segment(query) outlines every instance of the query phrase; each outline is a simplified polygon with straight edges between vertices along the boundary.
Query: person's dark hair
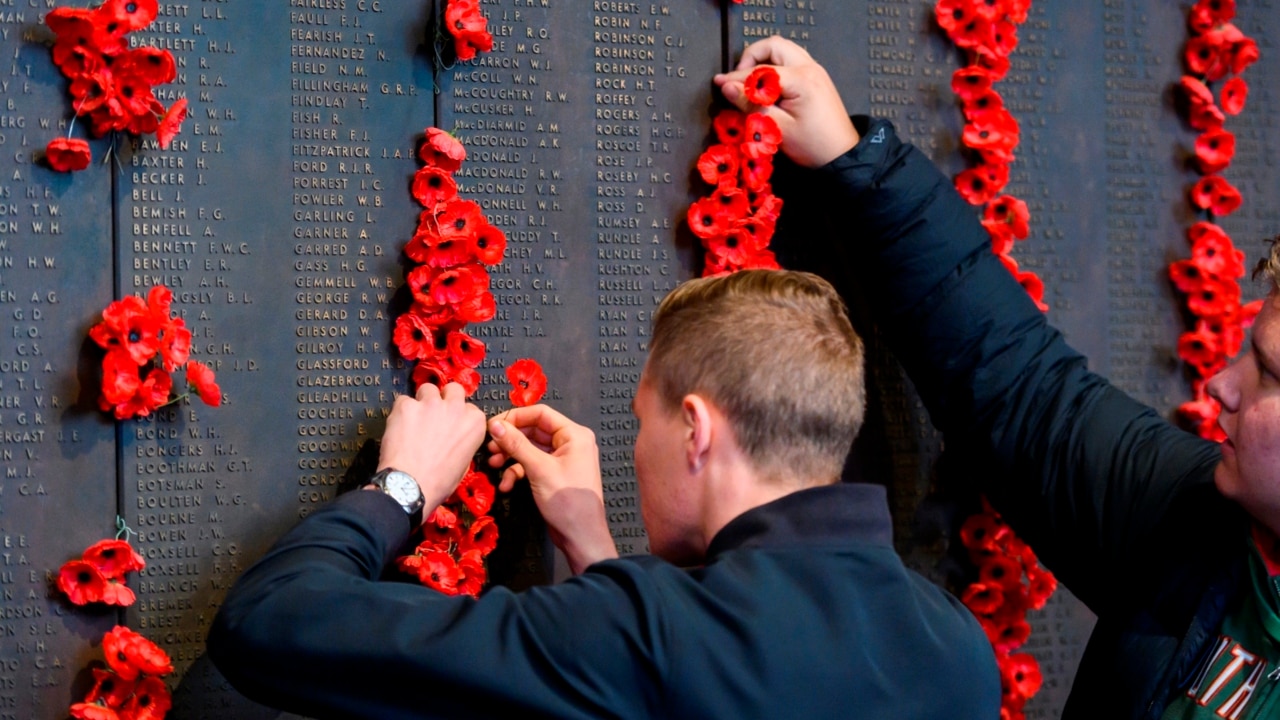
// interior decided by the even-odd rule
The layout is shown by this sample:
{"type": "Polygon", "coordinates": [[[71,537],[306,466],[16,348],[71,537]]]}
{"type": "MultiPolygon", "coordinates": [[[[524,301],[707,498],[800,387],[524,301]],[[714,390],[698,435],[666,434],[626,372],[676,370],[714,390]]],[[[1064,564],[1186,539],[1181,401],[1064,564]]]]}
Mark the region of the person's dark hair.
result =
{"type": "Polygon", "coordinates": [[[728,417],[738,443],[764,477],[790,477],[809,482],[830,482],[838,479],[846,456],[863,422],[865,399],[862,342],[851,326],[841,298],[831,285],[814,274],[788,271],[749,270],[723,276],[686,281],[669,294],[656,311],[649,358],[644,375],[668,409],[674,411],[687,394],[700,394],[728,417]]]}

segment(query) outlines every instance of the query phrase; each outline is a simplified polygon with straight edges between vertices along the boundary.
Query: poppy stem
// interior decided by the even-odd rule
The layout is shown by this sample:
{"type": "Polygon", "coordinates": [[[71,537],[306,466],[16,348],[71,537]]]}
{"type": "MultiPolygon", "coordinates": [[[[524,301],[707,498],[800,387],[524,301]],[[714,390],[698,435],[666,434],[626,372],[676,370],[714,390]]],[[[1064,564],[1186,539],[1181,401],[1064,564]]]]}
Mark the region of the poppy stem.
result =
{"type": "Polygon", "coordinates": [[[116,522],[117,532],[115,538],[117,541],[123,536],[127,543],[128,541],[128,535],[137,535],[137,532],[129,528],[124,518],[118,515],[116,517],[116,522]]]}

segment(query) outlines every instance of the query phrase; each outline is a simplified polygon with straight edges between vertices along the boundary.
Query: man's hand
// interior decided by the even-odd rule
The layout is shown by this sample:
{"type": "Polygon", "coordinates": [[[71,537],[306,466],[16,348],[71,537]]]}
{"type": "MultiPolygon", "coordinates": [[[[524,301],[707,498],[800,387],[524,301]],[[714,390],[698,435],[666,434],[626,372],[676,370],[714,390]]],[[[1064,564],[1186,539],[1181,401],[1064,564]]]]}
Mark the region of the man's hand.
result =
{"type": "Polygon", "coordinates": [[[449,497],[465,473],[485,434],[485,418],[482,410],[467,402],[464,387],[451,382],[442,389],[430,384],[420,385],[415,398],[405,395],[396,397],[382,440],[378,470],[391,467],[412,475],[422,490],[427,514],[449,497]]]}
{"type": "Polygon", "coordinates": [[[843,154],[857,144],[859,137],[850,120],[839,94],[826,71],[801,47],[790,41],[774,36],[748,46],[736,69],[731,73],[715,75],[714,81],[727,100],[745,112],[756,111],[766,114],[778,124],[783,137],[781,150],[799,165],[812,168],[824,165],[843,154]],[[756,65],[776,65],[781,87],[781,96],[775,105],[762,108],[751,104],[745,97],[744,82],[756,65]]]}
{"type": "Polygon", "coordinates": [[[490,420],[490,466],[500,467],[510,459],[516,462],[504,471],[500,486],[501,491],[508,492],[521,477],[528,477],[534,499],[548,526],[551,539],[566,556],[573,574],[577,574],[596,561],[618,557],[606,522],[599,466],[599,453],[593,432],[543,404],[511,410],[490,420]]]}

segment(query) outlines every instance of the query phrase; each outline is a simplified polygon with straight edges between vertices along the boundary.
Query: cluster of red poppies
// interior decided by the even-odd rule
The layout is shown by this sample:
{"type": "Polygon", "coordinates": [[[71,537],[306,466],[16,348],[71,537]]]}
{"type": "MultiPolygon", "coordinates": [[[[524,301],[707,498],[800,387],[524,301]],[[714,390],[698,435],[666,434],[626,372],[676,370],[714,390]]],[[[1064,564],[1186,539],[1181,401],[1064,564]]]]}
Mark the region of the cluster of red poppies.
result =
{"type": "MultiPolygon", "coordinates": [[[[56,37],[52,50],[53,62],[69,80],[74,112],[78,116],[86,116],[93,135],[100,136],[113,131],[125,131],[138,135],[155,133],[160,146],[165,149],[177,133],[186,114],[187,99],[178,99],[166,110],[154,95],[153,86],[171,82],[176,78],[176,65],[171,52],[146,46],[129,48],[128,33],[147,27],[156,18],[158,7],[157,0],[107,0],[102,5],[90,9],[63,7],[55,8],[46,14],[45,21],[56,37]]],[[[68,171],[84,169],[91,159],[88,144],[82,139],[60,138],[50,143],[46,150],[46,160],[55,170],[68,171]]]]}
{"type": "Polygon", "coordinates": [[[424,538],[412,555],[397,558],[396,565],[401,571],[417,577],[422,584],[449,595],[464,594],[477,597],[487,578],[484,560],[497,545],[498,531],[494,518],[486,515],[495,499],[495,490],[485,474],[475,470],[473,464],[449,499],[434,510],[423,525],[424,538]]]}
{"type": "Polygon", "coordinates": [[[1020,140],[1020,126],[993,85],[1004,78],[1010,67],[1009,55],[1017,47],[1017,26],[1026,20],[1031,0],[937,0],[935,11],[938,24],[955,44],[967,52],[969,64],[953,73],[951,88],[961,102],[966,122],[961,139],[963,145],[974,153],[978,160],[976,165],[960,173],[955,179],[957,190],[974,206],[985,206],[982,223],[992,237],[993,250],[1043,312],[1049,308],[1043,301],[1044,284],[1035,273],[1021,270],[1011,254],[1015,240],[1024,240],[1029,234],[1029,215],[1026,203],[1014,197],[1000,194],[1009,181],[1009,167],[1015,158],[1014,151],[1020,140]]]}
{"type": "Polygon", "coordinates": [[[1190,190],[1190,203],[1209,217],[1194,224],[1187,230],[1193,256],[1170,264],[1170,276],[1175,287],[1186,296],[1186,306],[1196,325],[1179,338],[1178,354],[1193,371],[1193,399],[1179,407],[1178,412],[1203,437],[1217,441],[1226,438],[1217,422],[1220,405],[1206,393],[1206,384],[1242,346],[1245,330],[1259,311],[1260,301],[1241,306],[1241,289],[1237,280],[1245,275],[1244,253],[1235,248],[1226,231],[1212,221],[1237,210],[1243,202],[1240,192],[1219,174],[1228,167],[1235,154],[1235,135],[1224,129],[1225,117],[1243,111],[1249,88],[1239,74],[1260,57],[1257,44],[1230,22],[1235,16],[1235,0],[1199,0],[1189,11],[1188,23],[1191,34],[1183,57],[1188,71],[1178,84],[1185,103],[1186,120],[1193,129],[1201,132],[1195,141],[1194,164],[1202,176],[1190,190]],[[1220,105],[1208,84],[1228,77],[1220,88],[1220,105]]]}
{"type": "Polygon", "coordinates": [[[163,720],[171,706],[171,695],[161,677],[173,672],[172,660],[161,648],[143,636],[122,626],[116,626],[103,637],[103,647],[107,669],[93,668],[95,683],[82,702],[70,705],[70,716],[83,720],[163,720]]]}
{"type": "Polygon", "coordinates": [[[414,388],[426,382],[442,386],[452,381],[461,384],[470,396],[478,387],[481,378],[475,369],[485,357],[486,345],[463,332],[467,324],[492,320],[496,308],[485,266],[501,263],[506,245],[505,233],[487,221],[479,204],[459,197],[453,176],[466,158],[465,147],[451,135],[436,128],[428,128],[418,156],[427,164],[414,175],[410,192],[424,207],[414,236],[405,244],[404,253],[414,265],[406,277],[414,299],[411,308],[397,319],[392,339],[404,359],[417,362],[412,375],[414,388]]]}
{"type": "Polygon", "coordinates": [[[160,407],[188,396],[193,390],[208,405],[216,407],[221,404],[221,392],[212,369],[197,360],[188,362],[192,336],[183,319],[171,315],[172,292],[163,285],[152,288],[146,300],[133,295],[113,302],[102,312],[103,321],[89,329],[90,338],[107,351],[103,361],[103,387],[98,406],[105,411],[113,411],[117,419],[144,417],[160,407]],[[189,394],[171,398],[172,382],[170,373],[185,365],[189,394]]]}
{"type": "Polygon", "coordinates": [[[474,58],[478,52],[489,52],[493,45],[493,37],[487,30],[487,20],[481,11],[479,0],[448,0],[445,11],[445,26],[453,39],[455,54],[458,60],[466,61],[474,58]]]}
{"type": "MultiPolygon", "coordinates": [[[[760,112],[745,113],[729,108],[720,110],[712,122],[717,142],[705,150],[697,161],[697,169],[704,181],[715,188],[710,196],[695,201],[688,210],[687,219],[691,231],[700,238],[705,250],[704,277],[749,268],[779,268],[776,258],[768,246],[776,227],[783,201],[772,193],[773,158],[781,142],[781,132],[773,119],[760,112]]],[[[780,94],[779,76],[772,67],[762,66],[755,69],[745,81],[745,95],[752,104],[763,107],[775,104],[780,94]]]]}
{"type": "Polygon", "coordinates": [[[124,583],[126,573],[143,569],[146,561],[127,541],[118,539],[104,539],[85,549],[80,558],[69,561],[60,568],[56,582],[58,588],[76,605],[98,602],[122,607],[132,605],[136,596],[124,583]]]}
{"type": "Polygon", "coordinates": [[[1041,678],[1038,662],[1030,654],[1013,652],[1028,639],[1031,630],[1026,618],[1027,611],[1041,609],[1056,589],[1056,579],[1049,571],[1041,567],[1031,549],[1021,541],[989,506],[983,512],[971,516],[961,528],[960,537],[972,560],[979,569],[979,578],[965,589],[961,596],[962,602],[975,614],[995,649],[1003,687],[1002,718],[1021,718],[1024,704],[1039,690],[1041,678]]]}

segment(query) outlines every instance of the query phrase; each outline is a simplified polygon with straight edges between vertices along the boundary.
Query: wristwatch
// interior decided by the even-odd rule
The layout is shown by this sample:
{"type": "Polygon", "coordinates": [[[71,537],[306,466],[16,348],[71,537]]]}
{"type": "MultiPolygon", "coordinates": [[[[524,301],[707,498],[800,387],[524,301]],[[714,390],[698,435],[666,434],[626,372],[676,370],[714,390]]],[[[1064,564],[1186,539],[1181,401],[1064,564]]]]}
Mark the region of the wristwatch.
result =
{"type": "Polygon", "coordinates": [[[411,518],[418,516],[423,508],[425,500],[421,490],[416,481],[411,475],[393,468],[386,468],[373,475],[369,482],[397,502],[411,518]]]}

